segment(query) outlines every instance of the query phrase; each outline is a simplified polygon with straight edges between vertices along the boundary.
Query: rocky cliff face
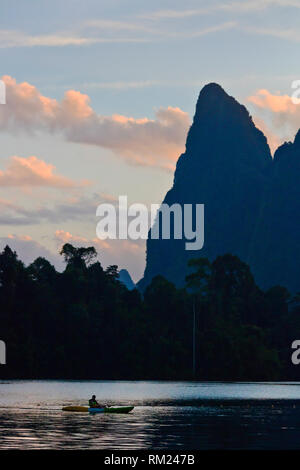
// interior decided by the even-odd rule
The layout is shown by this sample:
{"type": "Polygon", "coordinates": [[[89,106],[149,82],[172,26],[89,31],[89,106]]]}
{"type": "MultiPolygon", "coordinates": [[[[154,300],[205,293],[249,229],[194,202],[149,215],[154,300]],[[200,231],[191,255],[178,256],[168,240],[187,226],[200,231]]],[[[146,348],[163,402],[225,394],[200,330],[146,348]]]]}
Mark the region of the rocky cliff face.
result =
{"type": "Polygon", "coordinates": [[[204,247],[198,251],[186,251],[185,246],[186,240],[154,240],[149,238],[147,244],[147,261],[144,277],[139,283],[139,288],[143,290],[155,275],[160,274],[178,285],[183,285],[187,270],[188,259],[194,257],[208,257],[211,261],[218,255],[229,253],[235,254],[249,264],[259,285],[265,289],[277,284],[285,286],[293,292],[300,291],[300,130],[293,143],[286,143],[278,148],[272,160],[265,136],[255,126],[246,108],[231,97],[217,84],[212,83],[204,87],[200,93],[193,122],[187,137],[185,153],[181,155],[177,163],[173,186],[166,195],[163,203],[174,204],[201,203],[205,205],[205,236],[204,247]]]}
{"type": "Polygon", "coordinates": [[[293,143],[286,143],[279,147],[275,153],[274,159],[262,203],[257,225],[257,230],[254,238],[249,261],[259,285],[265,288],[278,284],[285,286],[293,293],[300,291],[300,163],[300,132],[299,130],[293,143]]]}

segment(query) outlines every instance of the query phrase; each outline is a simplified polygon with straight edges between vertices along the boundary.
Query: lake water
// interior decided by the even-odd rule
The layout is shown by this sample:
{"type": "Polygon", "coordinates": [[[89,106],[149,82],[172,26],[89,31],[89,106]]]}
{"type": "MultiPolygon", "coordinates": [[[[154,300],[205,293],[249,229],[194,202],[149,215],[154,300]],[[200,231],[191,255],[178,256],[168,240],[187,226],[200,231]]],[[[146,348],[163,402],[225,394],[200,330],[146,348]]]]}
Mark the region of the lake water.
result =
{"type": "Polygon", "coordinates": [[[0,381],[0,449],[173,449],[177,450],[216,449],[300,449],[300,383],[221,383],[133,381],[0,381]],[[87,405],[87,399],[95,393],[99,402],[107,404],[134,405],[134,411],[127,415],[91,415],[87,413],[71,413],[60,411],[63,405],[87,405]]]}

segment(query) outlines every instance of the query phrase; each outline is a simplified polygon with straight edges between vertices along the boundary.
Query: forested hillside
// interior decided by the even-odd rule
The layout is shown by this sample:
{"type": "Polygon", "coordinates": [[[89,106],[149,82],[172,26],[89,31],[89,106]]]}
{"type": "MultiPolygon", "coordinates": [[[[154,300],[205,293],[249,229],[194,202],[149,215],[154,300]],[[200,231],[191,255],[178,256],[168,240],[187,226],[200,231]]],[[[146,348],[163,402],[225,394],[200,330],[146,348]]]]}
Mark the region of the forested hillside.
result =
{"type": "Polygon", "coordinates": [[[130,291],[118,280],[118,266],[111,266],[104,270],[97,259],[95,248],[76,248],[67,243],[60,251],[66,262],[65,272],[59,273],[45,258],[38,258],[27,268],[7,245],[0,255],[0,339],[5,341],[7,348],[7,364],[0,366],[0,378],[129,379],[193,379],[192,359],[193,305],[196,311],[196,380],[267,380],[299,378],[299,369],[291,363],[291,344],[300,331],[300,301],[291,297],[284,287],[276,286],[264,292],[257,287],[248,266],[230,254],[218,257],[211,263],[204,258],[191,261],[185,288],[178,289],[161,276],[155,277],[145,291],[143,298],[137,289],[130,291]]]}

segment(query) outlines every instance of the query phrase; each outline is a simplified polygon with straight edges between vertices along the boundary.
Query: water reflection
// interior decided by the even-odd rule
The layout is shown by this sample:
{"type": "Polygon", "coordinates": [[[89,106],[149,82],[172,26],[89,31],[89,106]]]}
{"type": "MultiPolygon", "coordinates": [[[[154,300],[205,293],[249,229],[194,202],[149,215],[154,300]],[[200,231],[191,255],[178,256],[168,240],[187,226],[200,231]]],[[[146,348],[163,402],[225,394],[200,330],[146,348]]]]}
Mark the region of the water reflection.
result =
{"type": "Polygon", "coordinates": [[[14,382],[0,385],[0,449],[7,449],[225,449],[300,449],[300,392],[300,384],[215,384],[110,382],[14,382]],[[86,404],[86,399],[94,390],[98,398],[110,403],[129,404],[135,405],[134,412],[128,415],[91,415],[87,413],[67,413],[61,411],[61,406],[68,404],[86,404]]]}

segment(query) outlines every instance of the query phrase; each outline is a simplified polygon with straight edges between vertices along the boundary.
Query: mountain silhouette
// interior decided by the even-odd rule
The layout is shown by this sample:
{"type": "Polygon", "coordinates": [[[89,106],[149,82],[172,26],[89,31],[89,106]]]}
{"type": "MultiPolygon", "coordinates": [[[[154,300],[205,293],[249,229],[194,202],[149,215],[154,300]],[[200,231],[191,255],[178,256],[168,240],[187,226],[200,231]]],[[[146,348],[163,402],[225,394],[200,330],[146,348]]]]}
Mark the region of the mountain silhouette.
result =
{"type": "Polygon", "coordinates": [[[292,253],[299,248],[300,237],[290,234],[284,238],[289,245],[278,251],[276,258],[272,258],[272,250],[277,248],[285,228],[278,229],[278,216],[292,230],[295,224],[300,226],[295,215],[299,213],[300,190],[297,185],[300,172],[300,132],[293,143],[285,144],[278,149],[273,161],[266,137],[255,125],[247,109],[224,91],[222,87],[215,83],[209,83],[200,92],[192,125],[187,136],[185,152],[178,158],[173,185],[166,195],[163,202],[169,204],[205,204],[205,235],[203,248],[198,251],[189,251],[185,249],[186,240],[147,238],[147,261],[143,279],[137,285],[143,291],[154,276],[160,274],[179,286],[184,285],[185,276],[188,272],[187,263],[190,258],[206,257],[213,261],[218,255],[229,253],[239,256],[241,260],[249,263],[260,285],[266,287],[276,284],[283,284],[288,287],[296,287],[292,279],[299,270],[292,253]],[[286,273],[279,272],[284,268],[288,269],[286,273]],[[288,256],[284,263],[281,258],[288,256]],[[272,272],[276,266],[277,273],[272,272]]]}
{"type": "Polygon", "coordinates": [[[299,219],[300,209],[300,132],[299,130],[293,143],[289,142],[282,145],[276,150],[272,167],[263,199],[255,236],[249,261],[257,280],[258,284],[265,288],[278,284],[285,286],[293,293],[300,291],[300,223],[299,219]]]}
{"type": "Polygon", "coordinates": [[[129,273],[126,269],[120,269],[118,277],[120,282],[126,286],[128,290],[132,290],[136,287],[129,273]]]}

